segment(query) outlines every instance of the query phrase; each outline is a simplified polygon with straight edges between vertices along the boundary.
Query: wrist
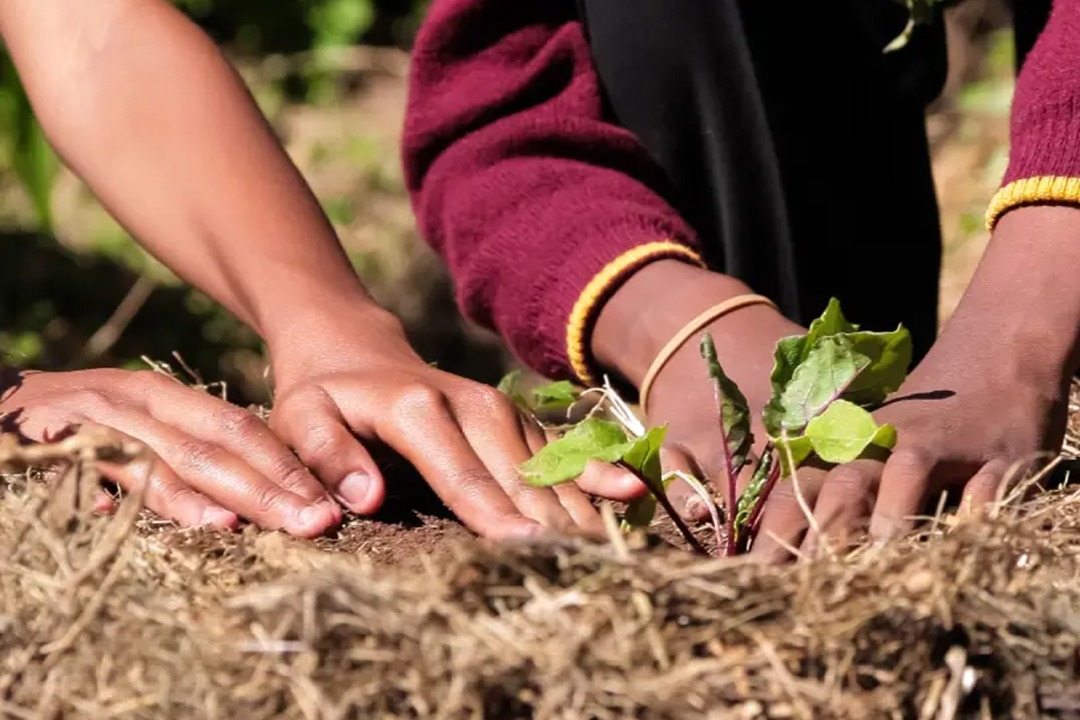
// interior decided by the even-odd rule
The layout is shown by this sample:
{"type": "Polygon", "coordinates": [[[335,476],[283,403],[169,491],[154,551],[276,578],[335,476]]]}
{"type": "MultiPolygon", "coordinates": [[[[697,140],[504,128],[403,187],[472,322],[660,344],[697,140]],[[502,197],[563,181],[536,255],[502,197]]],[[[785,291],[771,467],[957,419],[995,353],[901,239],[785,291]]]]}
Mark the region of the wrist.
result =
{"type": "MultiPolygon", "coordinates": [[[[649,368],[665,344],[698,314],[728,299],[753,292],[746,284],[731,277],[676,261],[661,260],[647,265],[632,276],[615,292],[601,310],[590,341],[594,358],[602,370],[614,374],[639,388],[649,368]]],[[[719,318],[701,330],[711,332],[719,348],[740,347],[747,336],[766,336],[776,338],[801,332],[801,328],[767,305],[751,305],[736,310],[719,318]]]]}
{"type": "Polygon", "coordinates": [[[334,302],[321,302],[301,305],[286,316],[278,319],[264,338],[269,352],[276,382],[280,385],[292,378],[302,377],[315,372],[329,372],[341,369],[352,369],[367,362],[374,363],[391,346],[399,353],[412,353],[401,320],[366,296],[359,298],[336,298],[334,302]]]}
{"type": "Polygon", "coordinates": [[[1075,280],[1076,270],[1080,265],[1080,209],[1061,207],[1017,208],[1001,219],[966,292],[944,331],[942,340],[967,346],[969,355],[981,351],[998,360],[987,362],[997,372],[1036,391],[1057,392],[1080,368],[1080,285],[1075,280]]]}

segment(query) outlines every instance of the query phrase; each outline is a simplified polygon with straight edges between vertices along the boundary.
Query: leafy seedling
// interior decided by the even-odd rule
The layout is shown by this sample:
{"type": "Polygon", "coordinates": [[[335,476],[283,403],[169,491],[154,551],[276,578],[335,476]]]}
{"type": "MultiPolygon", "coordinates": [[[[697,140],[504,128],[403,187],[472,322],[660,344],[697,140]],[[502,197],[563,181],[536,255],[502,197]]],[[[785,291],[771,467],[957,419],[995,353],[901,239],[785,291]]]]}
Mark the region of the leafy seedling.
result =
{"type": "MultiPolygon", "coordinates": [[[[732,533],[727,549],[745,545],[756,528],[764,504],[777,481],[792,474],[797,467],[813,455],[826,464],[848,463],[873,450],[887,453],[896,445],[896,429],[889,425],[878,425],[866,407],[879,404],[904,381],[913,358],[910,332],[902,326],[891,332],[868,332],[844,318],[838,299],[832,298],[821,316],[812,322],[806,334],[784,338],[777,343],[771,377],[772,395],[763,410],[763,420],[769,439],[749,485],[737,502],[727,506],[735,508],[732,533]]],[[[713,361],[708,361],[710,375],[714,375],[713,361]]]]}
{"type": "Polygon", "coordinates": [[[581,392],[569,381],[558,381],[533,388],[530,392],[528,400],[520,388],[522,371],[514,370],[503,377],[498,385],[498,389],[509,397],[524,411],[530,413],[543,413],[555,411],[567,411],[577,403],[581,396],[581,392]]]}
{"type": "Polygon", "coordinates": [[[716,411],[716,427],[720,437],[725,509],[724,520],[703,482],[683,473],[662,473],[660,451],[667,432],[666,426],[647,429],[608,384],[577,393],[570,383],[555,383],[533,391],[532,402],[526,403],[513,378],[499,387],[527,409],[568,407],[588,393],[603,396],[596,409],[521,466],[521,474],[530,485],[548,487],[576,480],[592,460],[614,464],[631,472],[645,484],[650,494],[630,503],[621,519],[624,530],[649,526],[658,506],[663,507],[692,548],[705,552],[668,501],[667,490],[676,477],[685,481],[707,503],[716,533],[718,550],[725,556],[745,551],[751,544],[768,497],[777,483],[793,475],[797,467],[813,455],[824,464],[844,464],[870,453],[887,454],[895,445],[898,436],[894,427],[877,423],[868,408],[880,404],[904,382],[912,360],[911,334],[902,325],[889,332],[867,332],[845,318],[835,297],[804,334],[783,338],[776,345],[771,376],[772,394],[761,415],[768,439],[744,492],[737,494],[738,479],[748,463],[754,438],[751,428],[751,410],[743,393],[722,367],[713,339],[704,332],[699,348],[712,384],[716,411]],[[601,407],[614,419],[607,420],[594,416],[601,407]]]}

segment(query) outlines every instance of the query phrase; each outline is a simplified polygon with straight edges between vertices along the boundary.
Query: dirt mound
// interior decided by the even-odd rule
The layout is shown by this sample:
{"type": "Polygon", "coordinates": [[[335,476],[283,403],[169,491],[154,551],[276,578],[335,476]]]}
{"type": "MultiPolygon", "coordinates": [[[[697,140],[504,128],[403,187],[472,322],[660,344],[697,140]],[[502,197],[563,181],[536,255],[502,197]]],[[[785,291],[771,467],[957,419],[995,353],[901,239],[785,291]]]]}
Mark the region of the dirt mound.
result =
{"type": "Polygon", "coordinates": [[[495,547],[457,536],[461,530],[442,520],[426,531],[354,521],[337,538],[313,543],[250,530],[232,535],[175,529],[142,515],[138,497],[129,496],[112,519],[89,515],[84,491],[98,481],[91,460],[101,449],[59,448],[72,461],[47,486],[24,474],[8,478],[0,503],[0,716],[18,718],[101,717],[253,718],[829,718],[1080,717],[1080,491],[1067,487],[1030,499],[1008,498],[991,517],[967,521],[941,519],[902,542],[776,569],[729,561],[702,560],[666,547],[573,542],[495,547]],[[409,533],[421,533],[429,552],[404,552],[409,533]]]}

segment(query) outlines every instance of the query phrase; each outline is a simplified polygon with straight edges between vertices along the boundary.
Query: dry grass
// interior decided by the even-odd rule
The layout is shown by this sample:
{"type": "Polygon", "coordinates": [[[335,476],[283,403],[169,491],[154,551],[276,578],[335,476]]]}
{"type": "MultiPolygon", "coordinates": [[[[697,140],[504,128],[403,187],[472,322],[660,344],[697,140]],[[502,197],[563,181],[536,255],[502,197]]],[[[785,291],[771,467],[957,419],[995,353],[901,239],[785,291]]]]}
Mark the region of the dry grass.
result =
{"type": "MultiPolygon", "coordinates": [[[[817,560],[779,569],[722,561],[705,561],[668,549],[572,543],[501,547],[455,540],[411,566],[378,564],[366,556],[324,550],[274,533],[221,534],[178,530],[143,517],[137,496],[128,496],[112,519],[87,514],[88,493],[97,487],[94,458],[135,452],[94,438],[42,450],[28,462],[62,461],[48,483],[26,471],[7,477],[0,508],[0,716],[16,718],[102,717],[297,718],[824,718],[1080,717],[1080,493],[1069,488],[1002,504],[993,518],[936,523],[902,542],[859,550],[838,561],[817,560]]],[[[0,454],[10,462],[24,451],[7,445],[0,454]]]]}

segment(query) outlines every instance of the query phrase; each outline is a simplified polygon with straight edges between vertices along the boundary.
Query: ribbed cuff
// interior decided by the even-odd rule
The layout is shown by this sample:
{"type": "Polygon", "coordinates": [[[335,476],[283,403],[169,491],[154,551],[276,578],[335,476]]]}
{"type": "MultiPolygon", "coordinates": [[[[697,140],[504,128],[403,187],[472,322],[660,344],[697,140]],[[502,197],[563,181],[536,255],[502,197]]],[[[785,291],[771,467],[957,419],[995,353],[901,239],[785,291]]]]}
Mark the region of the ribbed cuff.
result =
{"type": "Polygon", "coordinates": [[[627,250],[610,261],[584,285],[570,312],[566,328],[566,355],[571,369],[579,381],[587,386],[598,385],[598,380],[589,348],[591,333],[598,314],[604,303],[624,281],[640,268],[656,260],[674,258],[704,266],[701,256],[688,246],[669,240],[661,240],[644,243],[627,250]]]}
{"type": "Polygon", "coordinates": [[[1069,95],[1051,100],[1033,93],[1027,87],[1025,92],[1019,93],[1015,102],[1016,107],[1010,133],[1011,144],[1009,166],[1000,188],[989,205],[986,216],[986,227],[992,231],[1004,214],[1018,207],[1041,204],[1080,204],[1080,99],[1069,95]]]}
{"type": "Polygon", "coordinates": [[[1080,177],[1056,176],[1040,176],[1013,181],[1000,189],[993,198],[987,212],[986,223],[988,231],[993,231],[1000,219],[1010,210],[1025,206],[1045,204],[1072,205],[1080,206],[1080,177]]]}

